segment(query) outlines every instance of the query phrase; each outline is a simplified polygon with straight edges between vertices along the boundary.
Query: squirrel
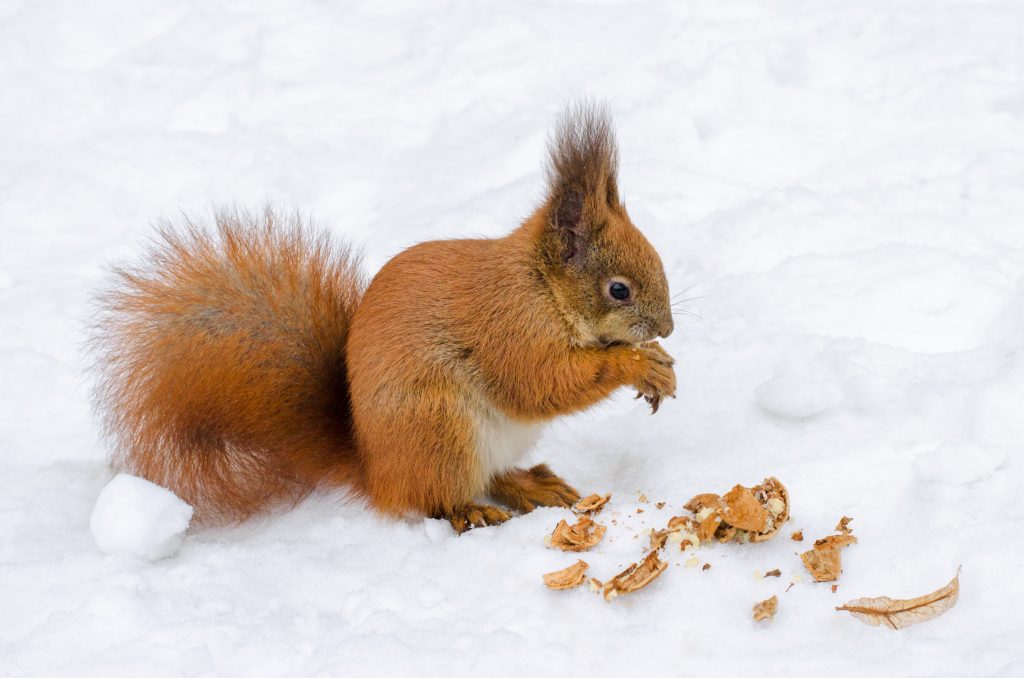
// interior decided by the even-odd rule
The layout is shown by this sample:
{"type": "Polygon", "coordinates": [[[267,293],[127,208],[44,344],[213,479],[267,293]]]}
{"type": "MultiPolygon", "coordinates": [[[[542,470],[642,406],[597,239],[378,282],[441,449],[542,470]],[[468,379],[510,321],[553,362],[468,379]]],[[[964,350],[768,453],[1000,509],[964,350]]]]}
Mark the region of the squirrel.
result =
{"type": "Polygon", "coordinates": [[[511,511],[528,512],[539,506],[571,507],[581,495],[546,466],[516,467],[552,418],[588,408],[622,387],[634,388],[657,411],[661,399],[676,394],[672,357],[654,340],[674,330],[668,285],[659,255],[630,219],[618,193],[618,149],[606,109],[582,103],[565,111],[550,138],[546,196],[538,208],[505,238],[428,241],[406,249],[386,263],[367,286],[352,249],[337,244],[297,215],[222,209],[211,226],[186,218],[180,227],[165,221],[141,264],[115,269],[111,286],[99,296],[91,340],[99,372],[94,400],[113,448],[112,465],[169,488],[193,506],[200,523],[236,522],[298,500],[315,490],[345,488],[385,514],[446,518],[456,531],[507,521],[511,511]],[[504,506],[480,503],[484,496],[504,506]]]}

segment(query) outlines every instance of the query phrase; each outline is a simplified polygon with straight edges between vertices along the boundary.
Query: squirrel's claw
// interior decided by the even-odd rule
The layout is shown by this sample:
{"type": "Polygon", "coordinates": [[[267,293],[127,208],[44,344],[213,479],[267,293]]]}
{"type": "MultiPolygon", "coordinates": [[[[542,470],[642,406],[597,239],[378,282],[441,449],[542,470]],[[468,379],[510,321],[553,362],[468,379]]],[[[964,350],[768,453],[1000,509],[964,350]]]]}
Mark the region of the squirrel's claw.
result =
{"type": "Polygon", "coordinates": [[[455,508],[449,513],[439,514],[438,517],[447,518],[455,531],[461,534],[473,528],[500,524],[510,519],[510,514],[497,507],[484,504],[469,503],[455,508]]]}

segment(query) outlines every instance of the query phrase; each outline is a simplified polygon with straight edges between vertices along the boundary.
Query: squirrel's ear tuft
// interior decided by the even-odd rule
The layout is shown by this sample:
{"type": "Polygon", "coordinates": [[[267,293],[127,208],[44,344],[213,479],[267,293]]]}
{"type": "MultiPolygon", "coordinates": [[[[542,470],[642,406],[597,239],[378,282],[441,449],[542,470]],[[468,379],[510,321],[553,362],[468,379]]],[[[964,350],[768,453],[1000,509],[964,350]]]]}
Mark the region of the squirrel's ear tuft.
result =
{"type": "Polygon", "coordinates": [[[573,104],[559,118],[549,143],[549,160],[547,169],[550,198],[559,199],[575,193],[586,201],[596,200],[616,209],[619,205],[617,186],[618,152],[611,116],[605,106],[584,101],[573,104]]]}
{"type": "Polygon", "coordinates": [[[589,102],[579,102],[570,106],[559,119],[549,142],[549,157],[547,169],[549,214],[552,224],[562,237],[565,262],[573,261],[579,257],[580,236],[586,236],[588,222],[598,226],[603,220],[600,213],[605,209],[620,209],[617,185],[618,151],[612,122],[606,107],[589,102]]]}

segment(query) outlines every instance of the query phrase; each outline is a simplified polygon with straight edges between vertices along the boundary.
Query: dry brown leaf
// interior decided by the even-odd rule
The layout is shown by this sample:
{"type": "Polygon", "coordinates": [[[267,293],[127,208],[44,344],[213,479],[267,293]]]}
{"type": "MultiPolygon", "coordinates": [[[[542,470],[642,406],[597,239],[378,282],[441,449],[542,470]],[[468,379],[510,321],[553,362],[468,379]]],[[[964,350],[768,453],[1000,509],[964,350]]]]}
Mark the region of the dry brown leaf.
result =
{"type": "Polygon", "coordinates": [[[774,594],[772,597],[758,603],[753,606],[753,619],[756,621],[762,621],[767,619],[771,619],[775,616],[778,606],[778,598],[774,594]]]}
{"type": "Polygon", "coordinates": [[[927,595],[905,600],[893,599],[885,596],[873,598],[861,598],[850,601],[836,609],[850,612],[855,617],[865,623],[873,626],[884,625],[892,629],[901,629],[911,625],[932,619],[952,608],[957,603],[959,592],[959,571],[947,585],[927,595]]]}
{"type": "Polygon", "coordinates": [[[795,531],[791,535],[791,540],[798,542],[802,542],[804,537],[803,536],[803,529],[795,531]]]}
{"type": "Polygon", "coordinates": [[[586,550],[600,542],[607,529],[604,525],[594,522],[587,515],[579,516],[577,523],[571,526],[563,519],[558,524],[550,536],[548,542],[553,547],[566,551],[572,551],[577,552],[586,550]]]}
{"type": "Polygon", "coordinates": [[[610,499],[611,494],[600,495],[595,493],[581,499],[573,506],[573,512],[580,513],[595,514],[601,510],[610,499]]]}
{"type": "Polygon", "coordinates": [[[659,559],[658,551],[652,551],[643,561],[631,565],[604,585],[603,594],[605,599],[609,601],[620,594],[632,592],[644,587],[660,575],[667,568],[668,563],[659,559]]]}
{"type": "Polygon", "coordinates": [[[768,517],[768,511],[759,503],[750,489],[738,484],[721,498],[725,505],[722,517],[725,523],[737,528],[754,532],[760,532],[764,530],[768,517]]]}
{"type": "Polygon", "coordinates": [[[573,588],[582,584],[585,578],[585,573],[589,566],[585,561],[579,560],[574,564],[561,570],[549,573],[543,575],[543,581],[548,588],[559,590],[573,588]]]}
{"type": "Polygon", "coordinates": [[[852,531],[848,526],[853,519],[853,518],[844,515],[834,529],[838,532],[845,534],[850,534],[852,531]]]}
{"type": "Polygon", "coordinates": [[[763,575],[765,578],[770,577],[781,577],[781,569],[774,569],[767,572],[763,575]]]}

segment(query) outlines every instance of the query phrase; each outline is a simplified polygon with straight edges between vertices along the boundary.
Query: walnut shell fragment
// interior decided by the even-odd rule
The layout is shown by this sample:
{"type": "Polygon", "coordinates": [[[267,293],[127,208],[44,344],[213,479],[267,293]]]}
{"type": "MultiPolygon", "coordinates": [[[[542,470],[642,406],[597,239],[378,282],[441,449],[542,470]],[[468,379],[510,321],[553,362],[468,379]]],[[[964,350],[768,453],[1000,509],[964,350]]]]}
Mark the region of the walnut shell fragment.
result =
{"type": "Polygon", "coordinates": [[[570,526],[564,519],[559,522],[547,541],[550,546],[566,551],[577,552],[587,550],[601,541],[607,529],[604,525],[595,522],[583,514],[574,525],[570,526]]]}
{"type": "Polygon", "coordinates": [[[699,522],[688,516],[676,516],[669,519],[667,526],[669,530],[681,530],[689,532],[696,532],[699,525],[699,522]]]}
{"type": "Polygon", "coordinates": [[[659,576],[668,566],[668,562],[660,560],[657,550],[650,552],[640,563],[634,563],[606,583],[603,589],[604,598],[608,601],[623,593],[629,593],[644,587],[659,576]]]}
{"type": "Polygon", "coordinates": [[[717,511],[713,511],[700,522],[697,532],[697,536],[700,542],[706,542],[712,540],[722,523],[721,514],[717,511]]]}
{"type": "Polygon", "coordinates": [[[853,531],[849,527],[849,523],[852,522],[853,518],[843,515],[835,528],[835,531],[845,534],[849,534],[853,531]]]}
{"type": "Polygon", "coordinates": [[[776,614],[778,606],[778,597],[774,595],[770,598],[756,603],[753,607],[753,619],[756,621],[762,621],[768,619],[772,619],[776,614]]]}
{"type": "Polygon", "coordinates": [[[561,570],[542,575],[543,581],[547,587],[556,590],[561,590],[573,588],[582,584],[586,577],[585,573],[589,566],[585,561],[579,560],[574,564],[561,570]]]}
{"type": "Polygon", "coordinates": [[[610,500],[611,494],[600,495],[595,493],[581,499],[571,508],[575,513],[595,514],[601,510],[604,506],[610,500]]]}
{"type": "Polygon", "coordinates": [[[666,534],[668,542],[680,544],[680,550],[684,550],[689,547],[695,548],[700,545],[700,540],[698,534],[700,524],[693,518],[686,516],[677,516],[671,518],[668,522],[666,529],[658,531],[666,534]]]}
{"type": "Polygon", "coordinates": [[[754,532],[761,532],[765,527],[768,517],[768,512],[755,498],[751,490],[738,484],[721,498],[726,505],[722,516],[725,523],[737,528],[754,532]]]}
{"type": "Polygon", "coordinates": [[[653,551],[660,549],[664,547],[668,539],[670,531],[667,528],[662,530],[652,531],[650,534],[650,549],[653,551]]]}
{"type": "Polygon", "coordinates": [[[711,493],[697,494],[685,504],[684,508],[694,513],[698,513],[705,508],[709,508],[717,510],[721,510],[722,506],[721,496],[711,493]]]}
{"type": "Polygon", "coordinates": [[[757,533],[750,532],[750,542],[757,542],[766,541],[774,537],[785,523],[790,519],[790,499],[786,489],[777,478],[769,477],[760,484],[751,488],[753,495],[765,508],[769,515],[765,528],[757,533]]]}
{"type": "Polygon", "coordinates": [[[843,548],[849,545],[857,543],[857,538],[851,534],[846,535],[830,535],[815,541],[815,547],[824,546],[830,547],[843,548]]]}
{"type": "Polygon", "coordinates": [[[721,542],[736,541],[741,543],[765,541],[774,537],[789,518],[789,498],[785,487],[773,476],[758,485],[748,488],[738,484],[723,496],[711,493],[697,494],[684,507],[695,513],[698,526],[696,533],[701,543],[715,538],[721,542]]]}
{"type": "Polygon", "coordinates": [[[813,548],[801,554],[801,559],[808,570],[816,581],[823,582],[835,581],[842,572],[840,550],[845,547],[856,542],[856,537],[849,535],[832,535],[816,541],[813,548]]]}

